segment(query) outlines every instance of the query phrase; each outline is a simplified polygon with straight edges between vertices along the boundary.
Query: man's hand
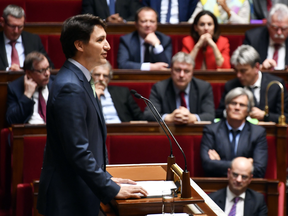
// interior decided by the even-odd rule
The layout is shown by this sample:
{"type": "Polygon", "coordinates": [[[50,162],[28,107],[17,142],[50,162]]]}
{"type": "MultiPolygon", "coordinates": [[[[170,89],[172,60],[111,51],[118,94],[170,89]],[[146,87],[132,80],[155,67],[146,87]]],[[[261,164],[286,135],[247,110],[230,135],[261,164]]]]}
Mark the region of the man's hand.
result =
{"type": "Polygon", "coordinates": [[[209,149],[208,152],[209,158],[212,160],[221,160],[221,159],[218,153],[213,149],[209,149]]]}
{"type": "Polygon", "coordinates": [[[119,13],[115,13],[117,14],[113,14],[109,16],[106,20],[108,21],[106,22],[113,23],[124,23],[124,22],[123,18],[119,16],[119,13]]]}
{"type": "Polygon", "coordinates": [[[273,59],[266,59],[262,64],[260,69],[262,70],[262,69],[266,70],[270,70],[274,69],[277,65],[276,61],[273,59]]]}
{"type": "Polygon", "coordinates": [[[159,45],[161,43],[160,41],[154,32],[152,32],[148,34],[144,39],[145,42],[151,44],[153,46],[159,45]]]}
{"type": "Polygon", "coordinates": [[[192,114],[187,108],[180,106],[179,108],[174,110],[171,114],[167,114],[164,120],[168,123],[183,124],[193,123],[197,121],[196,115],[192,114]]]}
{"type": "Polygon", "coordinates": [[[256,107],[253,107],[249,115],[250,115],[251,118],[255,118],[259,120],[259,121],[264,119],[265,113],[266,112],[256,107]]]}
{"type": "Polygon", "coordinates": [[[27,74],[24,77],[24,96],[25,94],[28,98],[32,98],[33,93],[34,95],[35,89],[36,91],[37,84],[33,79],[28,77],[27,74]]]}
{"type": "Polygon", "coordinates": [[[22,70],[18,64],[12,64],[10,68],[8,69],[11,71],[18,71],[22,70]]]}
{"type": "Polygon", "coordinates": [[[150,63],[150,70],[166,70],[167,69],[169,65],[167,63],[163,62],[158,62],[154,63],[150,63]]]}
{"type": "Polygon", "coordinates": [[[148,194],[147,191],[140,186],[136,186],[137,185],[133,186],[121,186],[120,191],[118,193],[115,198],[117,199],[121,199],[136,198],[141,198],[139,194],[140,193],[144,195],[145,196],[149,195],[148,194]]]}
{"type": "Polygon", "coordinates": [[[132,181],[134,180],[126,179],[112,177],[111,179],[116,183],[119,184],[129,184],[136,185],[136,182],[132,181]]]}

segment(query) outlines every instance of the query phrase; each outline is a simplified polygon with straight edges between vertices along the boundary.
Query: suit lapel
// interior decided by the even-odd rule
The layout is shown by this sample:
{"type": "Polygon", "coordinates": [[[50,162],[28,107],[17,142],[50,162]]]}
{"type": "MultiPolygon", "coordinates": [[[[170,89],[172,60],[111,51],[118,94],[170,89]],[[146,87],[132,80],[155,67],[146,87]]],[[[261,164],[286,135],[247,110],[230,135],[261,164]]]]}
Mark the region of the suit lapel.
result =
{"type": "Polygon", "coordinates": [[[231,144],[229,138],[229,131],[225,120],[222,120],[221,125],[218,130],[217,133],[222,139],[222,145],[221,149],[226,152],[225,153],[224,155],[227,155],[227,160],[231,160],[232,159],[231,152],[231,144]]]}
{"type": "Polygon", "coordinates": [[[167,86],[166,92],[167,92],[168,97],[170,97],[170,98],[166,100],[168,104],[168,108],[169,107],[167,111],[170,110],[172,113],[176,108],[176,97],[174,89],[172,82],[172,80],[170,77],[169,82],[167,86]]]}
{"type": "Polygon", "coordinates": [[[267,78],[265,74],[263,72],[262,74],[261,86],[260,93],[260,102],[257,107],[263,110],[265,107],[265,100],[266,88],[263,88],[268,85],[266,85],[267,81],[267,78]]]}
{"type": "Polygon", "coordinates": [[[216,204],[224,211],[225,211],[226,197],[226,192],[227,188],[223,188],[225,189],[221,190],[221,194],[219,195],[215,201],[216,204]]]}
{"type": "Polygon", "coordinates": [[[198,97],[198,89],[195,83],[194,81],[193,83],[193,78],[190,83],[189,99],[189,103],[190,113],[198,113],[198,110],[195,109],[201,106],[198,105],[199,102],[198,99],[197,95],[198,97]]]}
{"type": "Polygon", "coordinates": [[[249,189],[246,190],[246,191],[244,203],[244,216],[249,216],[253,215],[254,212],[251,212],[251,211],[253,208],[254,210],[253,205],[255,202],[253,202],[251,195],[250,197],[249,189]]]}
{"type": "Polygon", "coordinates": [[[286,47],[285,60],[285,65],[288,65],[288,48],[287,50],[288,44],[288,39],[286,39],[285,43],[286,47]]]}
{"type": "Polygon", "coordinates": [[[242,153],[245,151],[247,151],[247,144],[249,143],[251,130],[249,123],[246,120],[245,125],[240,135],[240,137],[238,143],[238,147],[236,153],[236,158],[239,155],[246,155],[242,153]]]}
{"type": "Polygon", "coordinates": [[[4,32],[1,32],[0,37],[0,58],[2,62],[5,67],[5,70],[8,66],[8,62],[7,57],[6,50],[4,42],[4,32]]]}
{"type": "Polygon", "coordinates": [[[266,59],[268,51],[269,41],[269,33],[267,27],[264,28],[266,29],[262,32],[264,33],[263,37],[261,37],[261,41],[262,40],[264,41],[260,43],[262,44],[257,48],[259,48],[259,52],[258,52],[260,56],[261,60],[262,63],[265,59],[266,59]]]}
{"type": "Polygon", "coordinates": [[[140,49],[141,44],[140,46],[140,44],[139,37],[137,32],[134,32],[131,39],[132,39],[131,42],[131,47],[133,51],[133,49],[136,50],[131,52],[134,53],[138,53],[134,56],[135,62],[141,62],[140,49]]]}

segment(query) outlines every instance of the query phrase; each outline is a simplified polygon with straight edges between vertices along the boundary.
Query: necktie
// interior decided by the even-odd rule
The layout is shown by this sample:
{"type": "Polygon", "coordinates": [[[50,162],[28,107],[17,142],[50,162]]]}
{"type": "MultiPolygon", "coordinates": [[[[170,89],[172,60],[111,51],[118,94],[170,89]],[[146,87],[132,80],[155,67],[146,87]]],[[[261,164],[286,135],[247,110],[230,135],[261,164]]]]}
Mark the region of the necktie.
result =
{"type": "Polygon", "coordinates": [[[171,0],[169,0],[167,13],[166,18],[166,23],[169,23],[170,22],[171,12],[171,0]]]}
{"type": "Polygon", "coordinates": [[[39,92],[38,101],[38,112],[41,117],[44,121],[45,123],[46,121],[46,103],[44,98],[42,94],[42,92],[43,88],[41,87],[39,88],[38,89],[38,94],[39,92]]]}
{"type": "Polygon", "coordinates": [[[234,203],[230,211],[228,216],[235,216],[236,214],[236,206],[238,202],[240,199],[240,197],[235,197],[234,199],[234,203]]]}
{"type": "Polygon", "coordinates": [[[256,107],[258,104],[258,103],[255,96],[255,90],[257,87],[258,86],[250,87],[249,85],[248,89],[252,92],[253,96],[254,104],[256,107]]]}
{"type": "Polygon", "coordinates": [[[178,94],[180,94],[181,102],[181,106],[185,107],[186,109],[187,107],[187,106],[185,98],[185,93],[186,92],[182,91],[178,94]]]}
{"type": "Polygon", "coordinates": [[[236,143],[236,138],[237,136],[240,132],[240,130],[234,131],[235,130],[230,130],[231,134],[232,132],[233,138],[231,144],[231,159],[235,158],[236,152],[237,149],[235,149],[236,143]]]}
{"type": "Polygon", "coordinates": [[[144,58],[144,62],[150,62],[151,61],[150,56],[150,52],[149,47],[150,49],[150,44],[146,43],[144,43],[145,49],[144,58]]]}
{"type": "Polygon", "coordinates": [[[94,80],[91,78],[90,83],[91,87],[93,91],[94,96],[96,99],[96,92],[94,80]]]}
{"type": "Polygon", "coordinates": [[[274,50],[275,48],[273,56],[273,60],[275,60],[278,65],[278,51],[281,46],[280,44],[274,44],[274,50]]]}
{"type": "Polygon", "coordinates": [[[12,48],[11,57],[11,65],[14,64],[20,65],[19,60],[18,52],[17,51],[15,47],[16,43],[16,41],[10,41],[9,44],[10,44],[12,48]]]}
{"type": "Polygon", "coordinates": [[[109,7],[110,15],[116,14],[115,13],[115,0],[110,0],[109,7]]]}
{"type": "Polygon", "coordinates": [[[269,12],[272,6],[272,0],[267,0],[267,12],[269,12]]]}

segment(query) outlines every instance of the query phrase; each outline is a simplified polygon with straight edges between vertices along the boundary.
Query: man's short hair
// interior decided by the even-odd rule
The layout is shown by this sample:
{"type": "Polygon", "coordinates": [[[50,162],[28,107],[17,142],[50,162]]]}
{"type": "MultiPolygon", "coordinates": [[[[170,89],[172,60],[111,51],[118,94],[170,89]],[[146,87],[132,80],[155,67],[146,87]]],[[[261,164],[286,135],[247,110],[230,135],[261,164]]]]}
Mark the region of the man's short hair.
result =
{"type": "Polygon", "coordinates": [[[24,65],[23,67],[24,71],[28,70],[33,71],[34,69],[34,65],[42,61],[46,58],[42,53],[35,51],[34,51],[30,53],[25,57],[24,65]]]}
{"type": "Polygon", "coordinates": [[[135,23],[137,23],[139,19],[139,16],[138,16],[140,12],[144,10],[147,11],[151,11],[151,10],[155,12],[156,16],[156,22],[158,19],[158,15],[157,11],[150,7],[146,6],[144,7],[142,7],[137,10],[135,16],[135,23]]]}
{"type": "MultiPolygon", "coordinates": [[[[107,60],[106,59],[106,63],[98,66],[96,67],[108,67],[109,71],[109,79],[111,80],[113,77],[113,70],[111,65],[109,61],[107,60]]],[[[96,69],[93,69],[93,73],[94,71],[96,69]]]]}
{"type": "Polygon", "coordinates": [[[3,11],[2,18],[3,16],[4,20],[7,20],[7,17],[10,15],[16,18],[17,18],[21,19],[19,18],[25,17],[25,13],[22,7],[15,5],[11,4],[7,6],[3,11]]]}
{"type": "Polygon", "coordinates": [[[229,105],[233,99],[237,97],[242,95],[246,95],[248,98],[248,111],[249,113],[254,105],[254,100],[253,95],[251,91],[243,88],[242,87],[238,87],[229,91],[227,95],[225,97],[225,106],[229,105]]]}
{"type": "Polygon", "coordinates": [[[60,40],[62,47],[62,49],[67,59],[75,56],[77,51],[76,46],[75,48],[74,42],[78,40],[84,42],[82,43],[87,44],[89,42],[91,34],[94,30],[94,26],[98,25],[104,27],[102,28],[106,29],[106,25],[102,19],[98,17],[94,16],[90,14],[84,14],[82,15],[78,15],[71,17],[64,21],[64,22],[61,33],[60,40]]]}
{"type": "Polygon", "coordinates": [[[172,58],[171,63],[171,67],[173,66],[174,62],[177,62],[190,64],[193,66],[194,69],[195,63],[193,59],[190,54],[185,53],[180,51],[181,52],[176,53],[172,58]]]}
{"type": "Polygon", "coordinates": [[[270,11],[267,19],[267,23],[271,23],[272,17],[275,14],[277,14],[277,18],[278,20],[282,20],[286,17],[288,17],[288,8],[285,4],[279,3],[276,4],[272,7],[270,11]]]}
{"type": "Polygon", "coordinates": [[[252,46],[248,45],[242,45],[238,47],[233,53],[230,60],[231,64],[235,66],[238,65],[250,65],[251,67],[255,67],[256,63],[260,63],[260,58],[259,54],[252,46]]]}

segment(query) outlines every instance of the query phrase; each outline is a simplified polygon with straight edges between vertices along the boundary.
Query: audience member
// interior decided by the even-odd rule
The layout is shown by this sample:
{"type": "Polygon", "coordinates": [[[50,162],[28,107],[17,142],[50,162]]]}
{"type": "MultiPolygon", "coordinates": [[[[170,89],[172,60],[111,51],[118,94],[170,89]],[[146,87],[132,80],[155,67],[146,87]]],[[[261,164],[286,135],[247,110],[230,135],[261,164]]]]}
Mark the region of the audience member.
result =
{"type": "Polygon", "coordinates": [[[159,14],[158,21],[158,22],[163,23],[167,23],[176,24],[180,22],[187,22],[190,17],[195,9],[198,0],[170,0],[172,1],[166,0],[142,0],[142,4],[146,6],[152,7],[159,14]]]}
{"type": "Polygon", "coordinates": [[[288,115],[288,96],[284,80],[268,73],[262,73],[260,70],[260,59],[259,55],[255,49],[251,46],[247,45],[242,45],[235,50],[231,58],[231,63],[234,67],[235,73],[236,71],[237,78],[229,81],[225,84],[224,91],[218,108],[216,111],[216,117],[221,118],[226,116],[225,111],[225,107],[224,100],[227,93],[232,89],[236,87],[243,87],[250,90],[254,94],[255,108],[254,106],[249,114],[251,118],[255,118],[261,121],[271,121],[277,123],[281,113],[281,90],[278,85],[273,85],[269,88],[268,97],[268,101],[269,111],[268,115],[265,115],[265,99],[266,89],[269,83],[274,80],[281,82],[284,88],[284,113],[286,117],[286,122],[288,115]]]}
{"type": "Polygon", "coordinates": [[[46,105],[50,88],[51,88],[53,77],[50,77],[50,68],[49,63],[47,59],[42,53],[36,52],[30,52],[26,57],[24,63],[24,67],[25,75],[10,83],[8,85],[7,106],[6,119],[9,125],[16,124],[22,124],[26,123],[33,124],[42,124],[46,122],[46,105]]]}
{"type": "MultiPolygon", "coordinates": [[[[214,118],[214,107],[212,87],[209,83],[193,77],[193,72],[194,62],[191,56],[183,52],[179,52],[172,57],[171,78],[159,82],[153,85],[150,96],[150,99],[162,116],[163,120],[168,123],[183,124],[193,123],[197,121],[212,121],[214,118]]],[[[146,106],[144,113],[145,118],[149,121],[156,121],[148,108],[146,106]]]]}
{"type": "Polygon", "coordinates": [[[134,21],[135,16],[135,12],[140,8],[142,7],[141,2],[140,0],[87,0],[82,0],[82,14],[84,14],[88,13],[99,17],[107,22],[112,23],[122,23],[128,21],[134,21]]]}
{"type": "Polygon", "coordinates": [[[153,70],[160,70],[165,69],[169,66],[172,54],[172,47],[171,38],[161,33],[156,31],[157,27],[157,14],[155,10],[149,7],[144,7],[139,9],[136,13],[135,20],[135,25],[137,30],[129,34],[125,35],[120,38],[120,42],[118,52],[117,61],[119,69],[130,69],[153,70]]]}
{"type": "Polygon", "coordinates": [[[226,68],[230,68],[230,57],[229,53],[230,51],[230,47],[228,39],[220,35],[219,25],[215,16],[209,11],[203,10],[196,15],[194,22],[191,27],[191,36],[184,37],[182,41],[183,46],[182,51],[190,54],[195,62],[196,62],[195,69],[209,69],[226,68]]]}
{"type": "Polygon", "coordinates": [[[37,35],[33,34],[23,31],[24,27],[25,19],[25,14],[24,10],[20,7],[15,5],[8,5],[4,10],[1,18],[0,19],[1,25],[3,28],[3,32],[0,32],[0,70],[12,70],[14,71],[23,69],[23,64],[26,56],[33,51],[37,51],[43,53],[46,57],[51,67],[54,67],[43,46],[40,37],[37,35]]]}
{"type": "Polygon", "coordinates": [[[203,130],[203,135],[201,143],[201,157],[202,163],[206,176],[215,177],[223,177],[227,175],[227,168],[229,168],[231,160],[236,157],[241,156],[249,158],[253,163],[255,168],[254,171],[254,177],[261,178],[265,176],[268,155],[267,148],[266,132],[263,127],[249,123],[246,119],[254,104],[253,98],[253,94],[248,90],[239,87],[229,91],[225,98],[225,103],[227,114],[227,120],[223,119],[217,123],[205,126],[203,130]]]}
{"type": "Polygon", "coordinates": [[[194,12],[188,22],[193,23],[196,16],[199,12],[203,10],[207,10],[211,12],[217,17],[218,23],[223,24],[223,23],[244,24],[249,24],[250,22],[250,5],[249,0],[245,0],[241,1],[237,0],[211,0],[207,1],[199,1],[194,12]]]}
{"type": "Polygon", "coordinates": [[[249,215],[260,216],[267,216],[268,212],[264,197],[263,195],[253,190],[248,188],[253,176],[253,166],[249,159],[242,157],[238,157],[233,160],[227,174],[228,178],[228,185],[227,187],[213,193],[208,194],[211,198],[227,215],[232,216],[238,215],[241,216],[249,215]]]}
{"type": "Polygon", "coordinates": [[[288,5],[288,0],[275,0],[277,1],[271,0],[252,0],[251,2],[253,6],[253,19],[266,19],[268,17],[268,13],[271,9],[272,6],[277,3],[281,3],[287,5],[288,5]]]}
{"type": "Polygon", "coordinates": [[[273,69],[284,70],[288,62],[288,48],[287,50],[288,42],[287,38],[288,36],[288,7],[283,4],[276,4],[270,11],[266,26],[261,27],[249,30],[245,34],[245,38],[243,44],[247,44],[253,46],[257,51],[260,55],[261,62],[264,69],[273,69]]]}
{"type": "Polygon", "coordinates": [[[143,114],[136,102],[134,100],[128,88],[124,87],[116,86],[108,86],[109,83],[113,76],[112,67],[108,61],[103,65],[97,66],[94,68],[91,75],[93,79],[95,84],[95,88],[97,95],[101,102],[103,114],[105,119],[105,123],[115,123],[128,122],[134,120],[143,120],[143,114]]]}

